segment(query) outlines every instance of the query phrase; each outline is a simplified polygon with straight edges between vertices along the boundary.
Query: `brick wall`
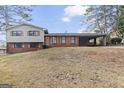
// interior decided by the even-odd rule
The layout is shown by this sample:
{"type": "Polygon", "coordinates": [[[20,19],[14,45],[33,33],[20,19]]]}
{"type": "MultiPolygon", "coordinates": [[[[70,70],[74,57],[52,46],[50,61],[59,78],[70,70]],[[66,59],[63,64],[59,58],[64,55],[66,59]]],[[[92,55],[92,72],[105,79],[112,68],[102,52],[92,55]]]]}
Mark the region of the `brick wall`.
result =
{"type": "Polygon", "coordinates": [[[7,43],[7,53],[18,53],[23,52],[34,51],[42,49],[42,43],[39,43],[39,48],[32,48],[28,47],[30,46],[30,43],[23,43],[24,47],[22,48],[14,48],[14,43],[7,43]]]}
{"type": "Polygon", "coordinates": [[[62,39],[61,41],[62,37],[63,36],[56,36],[56,44],[51,44],[52,38],[54,36],[45,36],[44,40],[45,38],[45,45],[47,45],[51,47],[70,47],[79,46],[79,37],[77,37],[79,36],[75,37],[75,41],[72,45],[71,41],[71,37],[73,36],[68,36],[64,37],[67,39],[65,41],[67,42],[64,44],[62,44],[62,39]]]}

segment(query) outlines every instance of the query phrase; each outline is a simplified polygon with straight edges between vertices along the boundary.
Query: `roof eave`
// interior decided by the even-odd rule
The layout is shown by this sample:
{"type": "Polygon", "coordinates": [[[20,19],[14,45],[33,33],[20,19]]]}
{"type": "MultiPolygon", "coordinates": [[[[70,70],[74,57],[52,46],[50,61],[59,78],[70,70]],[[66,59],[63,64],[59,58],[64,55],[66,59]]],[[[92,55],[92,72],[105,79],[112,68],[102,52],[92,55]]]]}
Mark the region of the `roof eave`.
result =
{"type": "Polygon", "coordinates": [[[47,28],[44,28],[40,27],[30,24],[23,23],[18,25],[10,27],[9,27],[5,29],[7,31],[16,27],[24,25],[31,26],[42,30],[45,29],[47,28]]]}
{"type": "Polygon", "coordinates": [[[83,34],[70,34],[72,33],[66,34],[57,34],[53,33],[55,34],[45,34],[45,36],[88,36],[86,37],[91,36],[99,36],[97,37],[102,36],[106,36],[108,34],[95,34],[97,33],[93,34],[95,33],[83,34]]]}

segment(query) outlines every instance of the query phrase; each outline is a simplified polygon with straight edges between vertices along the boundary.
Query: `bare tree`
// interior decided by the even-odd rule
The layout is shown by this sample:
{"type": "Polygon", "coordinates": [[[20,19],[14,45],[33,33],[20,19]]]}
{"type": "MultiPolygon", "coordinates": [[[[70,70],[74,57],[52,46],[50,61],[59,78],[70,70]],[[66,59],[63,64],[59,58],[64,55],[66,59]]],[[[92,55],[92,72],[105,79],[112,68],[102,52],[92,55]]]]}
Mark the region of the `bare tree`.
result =
{"type": "Polygon", "coordinates": [[[1,31],[5,30],[5,28],[6,28],[13,25],[18,24],[24,21],[31,21],[31,10],[32,12],[31,6],[27,6],[13,5],[2,5],[4,6],[0,6],[0,26],[1,30],[0,28],[1,31]]]}

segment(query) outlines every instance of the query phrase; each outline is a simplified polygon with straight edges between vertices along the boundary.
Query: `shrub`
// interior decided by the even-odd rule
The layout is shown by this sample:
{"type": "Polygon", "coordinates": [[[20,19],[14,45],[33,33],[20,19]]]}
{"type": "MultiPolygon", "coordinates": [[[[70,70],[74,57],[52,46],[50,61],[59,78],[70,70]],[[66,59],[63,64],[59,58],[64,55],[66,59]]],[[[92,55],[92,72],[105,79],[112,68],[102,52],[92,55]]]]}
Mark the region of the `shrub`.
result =
{"type": "Polygon", "coordinates": [[[44,48],[42,49],[45,49],[50,48],[48,47],[50,46],[46,45],[41,46],[44,48]]]}
{"type": "Polygon", "coordinates": [[[122,40],[122,39],[118,37],[114,38],[111,39],[111,44],[115,44],[113,45],[120,44],[122,40]]]}

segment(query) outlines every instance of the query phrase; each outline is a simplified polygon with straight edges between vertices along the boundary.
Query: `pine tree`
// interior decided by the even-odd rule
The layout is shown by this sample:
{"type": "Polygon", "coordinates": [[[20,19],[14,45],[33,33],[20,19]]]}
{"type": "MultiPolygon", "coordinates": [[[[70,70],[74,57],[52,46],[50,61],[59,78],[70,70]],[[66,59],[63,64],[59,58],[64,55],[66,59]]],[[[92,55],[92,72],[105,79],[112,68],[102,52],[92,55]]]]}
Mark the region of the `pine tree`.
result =
{"type": "Polygon", "coordinates": [[[6,28],[13,25],[18,24],[25,21],[31,21],[31,13],[32,11],[31,6],[27,6],[15,5],[2,5],[4,6],[0,6],[0,26],[1,30],[0,28],[1,31],[5,31],[6,28]]]}
{"type": "Polygon", "coordinates": [[[124,6],[119,6],[118,10],[119,8],[118,12],[119,10],[118,14],[119,12],[118,17],[118,19],[117,17],[118,25],[117,23],[118,27],[118,32],[120,33],[120,37],[121,35],[123,39],[124,37],[124,6]]]}

